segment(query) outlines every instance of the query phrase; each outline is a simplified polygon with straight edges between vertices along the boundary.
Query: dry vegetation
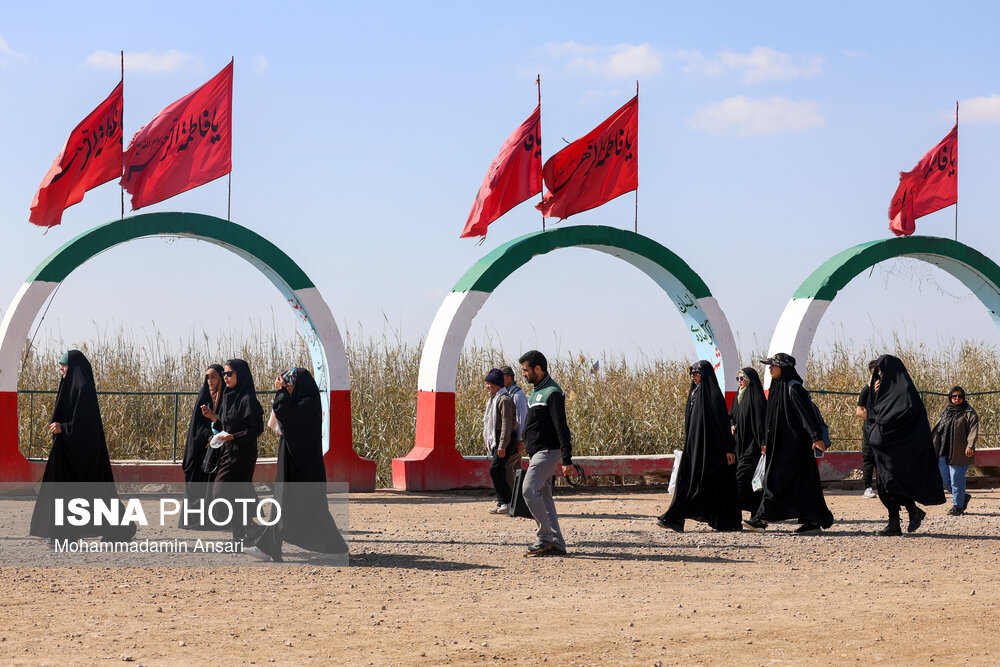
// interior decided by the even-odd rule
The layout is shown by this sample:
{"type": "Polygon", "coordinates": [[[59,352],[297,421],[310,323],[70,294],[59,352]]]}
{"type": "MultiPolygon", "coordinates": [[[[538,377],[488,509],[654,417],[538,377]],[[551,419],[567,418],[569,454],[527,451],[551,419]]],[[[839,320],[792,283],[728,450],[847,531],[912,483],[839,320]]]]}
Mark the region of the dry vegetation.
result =
{"type": "MultiPolygon", "coordinates": [[[[93,364],[99,392],[183,392],[175,395],[101,395],[101,410],[113,459],[172,459],[176,432],[178,457],[183,449],[187,425],[205,366],[239,356],[250,362],[264,404],[268,403],[270,380],[279,372],[293,366],[310,366],[304,340],[284,341],[256,325],[248,334],[223,336],[217,343],[192,338],[181,348],[155,336],[144,340],[122,329],[80,345],[93,364]]],[[[596,371],[593,357],[574,353],[550,361],[550,372],[567,393],[568,416],[577,453],[584,455],[653,454],[680,448],[683,441],[683,405],[688,385],[686,370],[690,360],[641,360],[631,364],[620,358],[601,357],[596,371]]],[[[391,486],[390,459],[407,454],[414,440],[417,378],[421,348],[390,336],[347,336],[347,347],[351,381],[354,442],[359,454],[377,460],[380,486],[391,486]]],[[[964,386],[981,418],[982,446],[997,446],[999,394],[973,395],[1000,389],[1000,349],[977,341],[957,342],[933,349],[898,340],[878,347],[901,356],[924,397],[933,421],[945,403],[942,394],[957,382],[964,386]]],[[[877,355],[873,347],[836,344],[825,350],[815,350],[808,363],[808,384],[830,427],[835,449],[857,449],[860,445],[858,420],[855,416],[856,395],[865,381],[867,361],[877,355]]],[[[490,343],[466,348],[458,370],[456,439],[464,454],[481,454],[481,418],[486,395],[481,378],[487,369],[507,363],[516,367],[517,352],[504,353],[490,343]]],[[[44,457],[49,449],[45,433],[55,395],[21,393],[19,422],[22,452],[31,457],[44,457]]],[[[20,382],[20,390],[54,390],[59,382],[56,362],[62,351],[54,348],[26,351],[20,382]]],[[[273,456],[277,441],[269,431],[261,440],[262,456],[273,456]]]]}

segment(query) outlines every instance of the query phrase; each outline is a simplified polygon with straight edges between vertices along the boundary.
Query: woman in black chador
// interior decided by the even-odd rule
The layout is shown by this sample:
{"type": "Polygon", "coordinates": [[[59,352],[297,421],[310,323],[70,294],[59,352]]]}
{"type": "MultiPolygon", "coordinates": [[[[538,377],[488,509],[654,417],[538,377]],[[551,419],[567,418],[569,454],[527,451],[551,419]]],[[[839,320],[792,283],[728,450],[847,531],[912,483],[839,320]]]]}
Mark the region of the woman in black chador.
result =
{"type": "Polygon", "coordinates": [[[735,475],[735,447],[724,397],[719,387],[714,370],[708,361],[700,360],[690,367],[691,380],[685,417],[685,442],[671,507],[656,520],[660,526],[682,533],[685,519],[702,520],[718,531],[737,531],[742,529],[740,508],[735,475]]]}
{"type": "MultiPolygon", "coordinates": [[[[242,520],[242,505],[234,503],[235,498],[256,498],[252,480],[258,453],[258,438],[263,431],[263,410],[257,398],[251,373],[248,364],[243,359],[232,359],[226,362],[223,377],[226,387],[222,399],[221,411],[215,412],[207,406],[201,407],[203,415],[213,420],[212,428],[225,434],[213,489],[214,498],[225,498],[233,504],[234,518],[231,524],[234,540],[241,540],[246,536],[247,526],[242,520]]],[[[249,506],[248,516],[254,516],[254,506],[249,506]]],[[[222,509],[216,511],[216,520],[221,518],[222,509]]]]}
{"type": "Polygon", "coordinates": [[[803,535],[816,534],[832,525],[834,517],[825,503],[814,449],[824,451],[820,423],[808,392],[803,387],[802,380],[795,369],[795,358],[785,353],[778,353],[760,363],[768,364],[772,380],[766,406],[765,423],[765,443],[766,467],[761,504],[753,517],[743,523],[746,528],[761,533],[771,521],[797,519],[801,525],[794,533],[803,535]]]}
{"type": "Polygon", "coordinates": [[[874,455],[879,496],[889,512],[889,523],[878,535],[901,535],[900,506],[906,507],[909,517],[907,532],[917,531],[926,513],[915,504],[935,505],[943,504],[945,499],[925,406],[901,360],[891,355],[884,355],[878,358],[870,383],[868,418],[873,422],[869,435],[869,444],[874,455]]]}
{"type": "MultiPolygon", "coordinates": [[[[203,468],[203,464],[213,432],[211,419],[203,414],[201,407],[206,406],[216,414],[220,409],[223,390],[223,366],[214,363],[206,369],[203,385],[195,403],[190,421],[182,464],[185,478],[185,499],[189,508],[206,512],[212,497],[212,488],[215,478],[215,471],[206,472],[203,468]]],[[[214,528],[210,522],[197,520],[198,515],[192,514],[190,517],[183,511],[179,520],[179,527],[193,529],[214,528]]]]}
{"type": "Polygon", "coordinates": [[[93,499],[118,500],[98,402],[92,366],[81,351],[69,350],[60,360],[61,377],[49,429],[52,435],[52,443],[30,525],[30,535],[54,539],[76,539],[82,537],[100,536],[107,541],[130,541],[136,532],[136,525],[116,526],[55,526],[55,498],[85,497],[93,499]]]}
{"type": "Polygon", "coordinates": [[[323,415],[320,391],[311,373],[303,368],[294,368],[275,379],[276,394],[273,400],[273,410],[281,433],[274,496],[281,509],[281,519],[273,525],[268,526],[246,553],[264,560],[282,561],[282,542],[288,542],[310,551],[328,554],[347,553],[347,547],[329,511],[326,494],[326,477],[322,449],[322,431],[323,415]]]}
{"type": "Polygon", "coordinates": [[[759,375],[753,368],[747,367],[740,370],[737,376],[739,389],[730,412],[730,417],[736,444],[736,477],[741,509],[750,512],[751,516],[758,510],[764,491],[753,491],[752,479],[761,456],[765,435],[766,400],[759,375]]]}

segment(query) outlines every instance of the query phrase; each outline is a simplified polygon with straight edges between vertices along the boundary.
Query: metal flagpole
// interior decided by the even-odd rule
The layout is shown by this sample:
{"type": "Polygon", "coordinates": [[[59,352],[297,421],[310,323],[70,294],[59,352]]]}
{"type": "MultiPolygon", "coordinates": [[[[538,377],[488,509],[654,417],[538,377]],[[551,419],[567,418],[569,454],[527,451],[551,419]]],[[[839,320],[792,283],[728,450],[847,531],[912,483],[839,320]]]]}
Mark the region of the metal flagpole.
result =
{"type": "MultiPolygon", "coordinates": [[[[957,157],[956,159],[956,167],[955,171],[956,187],[955,219],[955,240],[958,241],[958,199],[957,195],[958,187],[958,174],[957,157]]],[[[955,116],[956,122],[956,129],[958,124],[959,108],[959,102],[956,100],[956,112],[955,116]]],[[[957,154],[957,135],[956,138],[956,147],[955,151],[957,154]]]]}
{"type": "MultiPolygon", "coordinates": [[[[231,221],[231,181],[232,167],[227,178],[228,183],[227,188],[227,221],[231,221]]],[[[234,64],[235,57],[233,55],[231,58],[231,64],[234,64]]],[[[230,117],[230,132],[232,132],[232,120],[230,117]]]]}
{"type": "MultiPolygon", "coordinates": [[[[637,233],[637,225],[638,203],[638,183],[635,192],[635,211],[634,228],[634,232],[637,233]]],[[[639,82],[637,79],[636,84],[636,96],[638,99],[639,90],[639,82]]],[[[638,106],[638,100],[637,101],[637,108],[638,106]]],[[[638,120],[637,123],[638,126],[638,120]]]]}
{"type": "MultiPolygon", "coordinates": [[[[124,119],[124,92],[123,88],[124,72],[124,52],[122,49],[120,53],[121,57],[121,72],[122,94],[122,124],[124,119]]],[[[120,183],[121,193],[121,219],[123,219],[125,210],[124,193],[124,185],[120,183]]],[[[124,140],[124,130],[122,127],[122,140],[124,140]]]]}
{"type": "MultiPolygon", "coordinates": [[[[536,77],[536,84],[538,97],[539,115],[539,136],[540,134],[540,107],[541,103],[540,86],[540,73],[536,77]]],[[[546,227],[545,216],[542,212],[542,230],[545,231],[546,227]]],[[[544,201],[544,186],[542,186],[541,193],[542,201],[544,201]]]]}

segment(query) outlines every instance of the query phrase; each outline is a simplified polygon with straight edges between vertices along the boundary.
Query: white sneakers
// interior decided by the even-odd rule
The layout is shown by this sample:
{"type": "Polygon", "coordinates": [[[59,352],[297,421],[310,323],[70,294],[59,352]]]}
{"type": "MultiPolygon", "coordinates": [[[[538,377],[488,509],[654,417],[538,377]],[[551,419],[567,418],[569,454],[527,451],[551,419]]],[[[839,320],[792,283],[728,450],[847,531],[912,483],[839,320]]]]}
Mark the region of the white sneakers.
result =
{"type": "Polygon", "coordinates": [[[503,514],[509,514],[509,504],[505,503],[504,504],[493,507],[489,509],[489,513],[498,515],[503,514]]]}
{"type": "Polygon", "coordinates": [[[865,489],[863,494],[863,498],[869,499],[878,498],[877,494],[871,486],[865,489]]]}

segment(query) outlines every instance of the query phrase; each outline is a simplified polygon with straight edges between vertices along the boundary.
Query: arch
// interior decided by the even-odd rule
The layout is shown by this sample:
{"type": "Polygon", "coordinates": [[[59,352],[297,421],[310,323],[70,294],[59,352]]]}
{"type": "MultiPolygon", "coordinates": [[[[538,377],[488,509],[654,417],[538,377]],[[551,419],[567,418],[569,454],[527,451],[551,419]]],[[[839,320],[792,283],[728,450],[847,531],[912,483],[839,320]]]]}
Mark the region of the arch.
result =
{"type": "Polygon", "coordinates": [[[734,380],[724,372],[739,365],[736,347],[728,321],[704,281],[676,254],[652,239],[629,231],[603,226],[568,226],[527,234],[497,247],[468,270],[458,281],[440,307],[433,321],[424,344],[419,371],[415,446],[406,457],[393,460],[393,483],[397,489],[426,490],[488,485],[487,467],[481,459],[465,459],[457,451],[455,441],[455,388],[459,358],[473,319],[495,289],[515,271],[536,256],[567,247],[589,248],[621,259],[641,270],[666,292],[691,332],[698,356],[713,362],[721,386],[735,393],[734,380]]]}
{"type": "MultiPolygon", "coordinates": [[[[796,359],[800,375],[805,378],[806,360],[821,319],[837,294],[853,279],[879,262],[900,257],[910,257],[937,266],[961,281],[980,301],[988,310],[995,323],[1000,327],[1000,266],[978,251],[964,244],[947,238],[924,236],[909,236],[867,242],[847,249],[830,258],[814,271],[796,290],[780,317],[768,349],[769,355],[779,352],[789,352],[796,359]]],[[[765,373],[765,388],[770,382],[770,376],[765,373]]]]}
{"type": "MultiPolygon", "coordinates": [[[[314,376],[323,394],[324,422],[324,457],[330,482],[348,482],[352,490],[373,490],[375,486],[375,462],[357,456],[352,447],[350,389],[344,343],[332,313],[316,286],[292,259],[267,239],[244,227],[215,217],[190,213],[150,213],[113,221],[87,231],[66,243],[47,258],[30,274],[13,299],[0,324],[0,424],[0,481],[32,481],[40,478],[43,465],[24,458],[18,447],[17,392],[22,350],[31,326],[44,304],[61,282],[84,263],[111,248],[141,238],[185,238],[206,241],[242,257],[268,278],[282,294],[295,313],[311,354],[314,376]]],[[[178,466],[140,463],[115,465],[118,481],[178,481],[184,479],[178,466]]],[[[268,466],[257,466],[261,476],[267,478],[268,466]]]]}

